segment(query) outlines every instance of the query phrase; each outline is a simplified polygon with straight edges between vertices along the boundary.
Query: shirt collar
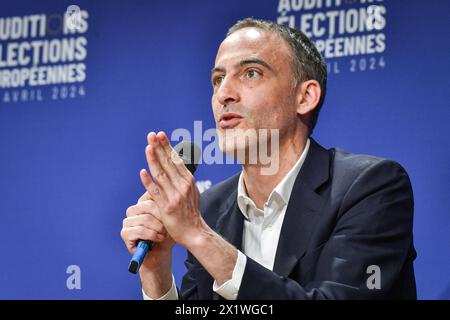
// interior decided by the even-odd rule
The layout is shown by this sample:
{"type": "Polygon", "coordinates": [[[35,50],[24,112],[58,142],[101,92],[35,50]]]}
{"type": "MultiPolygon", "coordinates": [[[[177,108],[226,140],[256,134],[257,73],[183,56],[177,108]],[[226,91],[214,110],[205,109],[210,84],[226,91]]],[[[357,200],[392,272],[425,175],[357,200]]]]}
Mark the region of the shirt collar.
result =
{"type": "MultiPolygon", "coordinates": [[[[295,164],[274,189],[269,196],[267,203],[270,207],[274,201],[279,201],[280,208],[281,207],[288,204],[296,178],[304,162],[309,149],[310,143],[310,139],[307,139],[304,150],[295,164]]],[[[237,199],[238,205],[243,215],[248,219],[248,206],[256,207],[256,206],[252,199],[248,197],[243,177],[243,171],[242,171],[239,178],[238,185],[238,192],[237,199]]]]}

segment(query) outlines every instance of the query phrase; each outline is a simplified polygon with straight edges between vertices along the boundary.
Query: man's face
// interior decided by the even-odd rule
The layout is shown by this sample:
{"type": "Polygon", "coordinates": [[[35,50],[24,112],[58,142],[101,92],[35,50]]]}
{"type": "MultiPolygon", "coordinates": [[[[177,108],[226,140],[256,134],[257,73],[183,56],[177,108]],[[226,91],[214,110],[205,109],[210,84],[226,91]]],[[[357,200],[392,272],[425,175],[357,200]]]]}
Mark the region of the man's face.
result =
{"type": "MultiPolygon", "coordinates": [[[[214,90],[212,98],[212,105],[218,133],[220,146],[223,152],[233,152],[238,148],[234,139],[240,135],[233,133],[244,130],[279,129],[280,140],[285,137],[297,126],[296,98],[294,94],[294,83],[291,50],[287,42],[277,35],[258,28],[249,27],[238,30],[225,39],[219,47],[211,77],[214,90]]],[[[250,147],[247,142],[245,148],[250,147]]]]}

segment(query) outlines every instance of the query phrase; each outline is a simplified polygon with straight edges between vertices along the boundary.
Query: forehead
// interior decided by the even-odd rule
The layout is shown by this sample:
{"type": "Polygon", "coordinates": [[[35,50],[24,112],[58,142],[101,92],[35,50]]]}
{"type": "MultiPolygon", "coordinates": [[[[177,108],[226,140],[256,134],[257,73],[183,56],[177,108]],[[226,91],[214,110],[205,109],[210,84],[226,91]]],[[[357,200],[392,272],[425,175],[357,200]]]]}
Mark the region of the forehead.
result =
{"type": "Polygon", "coordinates": [[[229,63],[234,63],[240,60],[255,57],[262,59],[273,66],[289,63],[290,59],[290,50],[289,46],[285,40],[276,34],[259,28],[251,27],[246,27],[233,33],[222,42],[217,53],[215,62],[216,66],[224,66],[229,63]]]}

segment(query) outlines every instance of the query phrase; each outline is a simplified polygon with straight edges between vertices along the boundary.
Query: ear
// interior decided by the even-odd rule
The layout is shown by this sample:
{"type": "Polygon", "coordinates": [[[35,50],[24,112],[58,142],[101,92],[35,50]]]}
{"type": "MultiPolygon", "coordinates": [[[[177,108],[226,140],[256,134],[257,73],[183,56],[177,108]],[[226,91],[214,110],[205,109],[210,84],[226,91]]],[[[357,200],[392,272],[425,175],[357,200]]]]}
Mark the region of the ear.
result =
{"type": "Polygon", "coordinates": [[[318,104],[320,100],[321,92],[320,84],[315,80],[308,80],[301,83],[297,88],[297,112],[300,116],[304,116],[310,114],[310,112],[314,110],[318,104]]]}

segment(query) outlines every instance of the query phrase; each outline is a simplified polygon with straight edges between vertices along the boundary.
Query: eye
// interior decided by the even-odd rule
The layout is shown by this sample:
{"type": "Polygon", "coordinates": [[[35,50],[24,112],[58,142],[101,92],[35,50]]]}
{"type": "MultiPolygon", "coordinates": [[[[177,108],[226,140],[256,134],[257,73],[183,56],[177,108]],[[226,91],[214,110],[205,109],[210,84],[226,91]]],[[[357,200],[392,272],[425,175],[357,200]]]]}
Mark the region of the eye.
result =
{"type": "Polygon", "coordinates": [[[217,76],[212,79],[212,83],[213,87],[218,86],[222,83],[223,79],[223,76],[217,76]]]}
{"type": "Polygon", "coordinates": [[[250,69],[246,71],[245,76],[248,78],[253,79],[258,77],[262,75],[262,73],[257,70],[253,69],[250,69]]]}

